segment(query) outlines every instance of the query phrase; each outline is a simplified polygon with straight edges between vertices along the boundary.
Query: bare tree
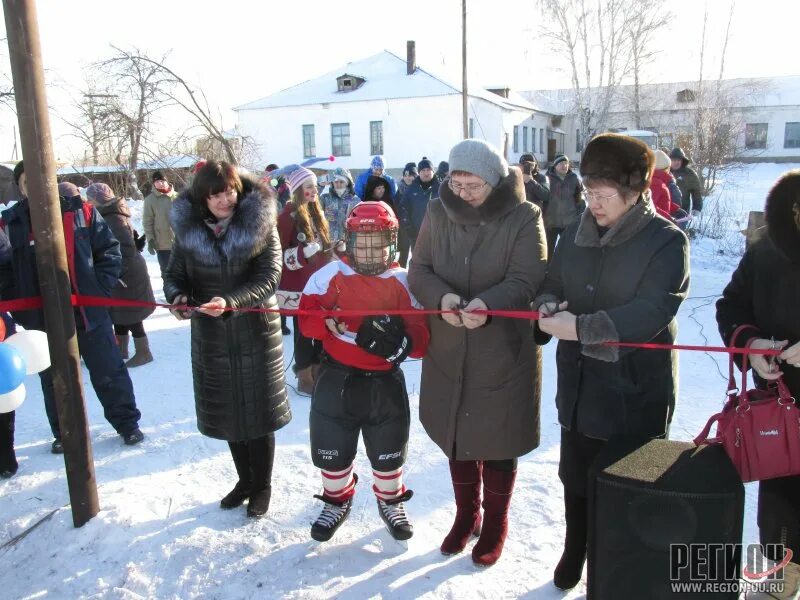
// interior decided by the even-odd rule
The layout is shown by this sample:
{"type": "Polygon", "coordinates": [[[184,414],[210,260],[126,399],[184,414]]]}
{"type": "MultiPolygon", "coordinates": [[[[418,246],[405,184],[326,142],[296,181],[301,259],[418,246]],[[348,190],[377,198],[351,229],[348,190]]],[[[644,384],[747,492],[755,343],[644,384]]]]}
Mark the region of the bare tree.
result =
{"type": "Polygon", "coordinates": [[[106,87],[102,87],[90,77],[87,77],[85,85],[81,87],[80,95],[73,103],[74,115],[69,117],[61,115],[61,119],[70,129],[69,136],[79,140],[91,155],[91,164],[97,165],[111,161],[117,154],[116,150],[120,145],[120,137],[126,138],[126,128],[120,118],[117,108],[117,96],[106,87]]]}
{"type": "Polygon", "coordinates": [[[114,160],[127,171],[127,193],[134,198],[141,199],[142,195],[137,183],[136,172],[141,147],[149,132],[149,128],[153,114],[168,103],[169,99],[165,92],[169,84],[162,72],[137,50],[126,51],[115,48],[116,53],[113,57],[100,62],[95,65],[112,85],[111,89],[112,103],[117,120],[124,132],[124,144],[118,145],[114,160]]]}
{"type": "Polygon", "coordinates": [[[628,38],[632,62],[633,84],[633,110],[636,128],[641,130],[642,126],[641,86],[644,68],[652,62],[656,54],[652,46],[653,36],[667,25],[672,18],[672,14],[664,10],[663,6],[648,0],[631,0],[628,10],[632,11],[638,18],[628,19],[626,23],[625,34],[628,38]]]}

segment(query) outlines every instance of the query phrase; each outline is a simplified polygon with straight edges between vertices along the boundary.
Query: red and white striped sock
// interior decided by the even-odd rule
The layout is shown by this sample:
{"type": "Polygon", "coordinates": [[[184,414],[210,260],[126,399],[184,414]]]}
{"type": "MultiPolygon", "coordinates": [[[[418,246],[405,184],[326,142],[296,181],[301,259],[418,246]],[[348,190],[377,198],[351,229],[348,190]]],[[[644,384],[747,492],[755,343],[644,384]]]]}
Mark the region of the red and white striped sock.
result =
{"type": "Polygon", "coordinates": [[[378,471],[373,469],[373,475],[374,481],[373,490],[378,499],[386,501],[398,498],[406,491],[403,481],[403,469],[401,467],[392,471],[378,471]]]}
{"type": "Polygon", "coordinates": [[[352,474],[353,466],[351,465],[345,469],[340,471],[335,471],[321,470],[321,473],[323,482],[324,496],[328,499],[338,502],[346,501],[354,495],[354,490],[355,482],[352,474]]]}

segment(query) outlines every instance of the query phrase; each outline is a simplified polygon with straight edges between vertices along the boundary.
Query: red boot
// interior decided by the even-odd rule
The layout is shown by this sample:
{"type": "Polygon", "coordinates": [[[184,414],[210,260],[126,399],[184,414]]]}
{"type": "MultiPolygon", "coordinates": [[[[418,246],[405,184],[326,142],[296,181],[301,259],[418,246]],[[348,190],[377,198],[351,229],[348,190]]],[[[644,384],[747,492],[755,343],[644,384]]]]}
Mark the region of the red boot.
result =
{"type": "Polygon", "coordinates": [[[481,473],[482,463],[478,461],[461,461],[449,460],[450,469],[456,503],[456,516],[453,526],[441,545],[441,552],[445,555],[451,555],[463,551],[470,537],[479,535],[481,528],[480,501],[481,473]]]}
{"type": "Polygon", "coordinates": [[[517,471],[503,471],[490,468],[484,464],[483,473],[483,480],[484,498],[483,502],[484,516],[483,528],[478,541],[474,547],[472,553],[473,562],[479,566],[490,566],[495,564],[500,557],[508,531],[508,511],[517,471]]]}

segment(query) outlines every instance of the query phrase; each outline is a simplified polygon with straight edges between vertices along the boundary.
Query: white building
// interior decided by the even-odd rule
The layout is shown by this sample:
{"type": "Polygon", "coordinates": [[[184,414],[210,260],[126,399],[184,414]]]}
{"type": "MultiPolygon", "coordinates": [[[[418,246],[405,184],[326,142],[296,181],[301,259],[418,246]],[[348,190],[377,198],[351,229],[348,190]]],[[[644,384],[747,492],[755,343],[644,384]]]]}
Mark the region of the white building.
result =
{"type": "MultiPolygon", "coordinates": [[[[335,165],[357,170],[368,168],[372,156],[382,154],[387,168],[397,173],[410,161],[418,162],[424,155],[435,163],[448,158],[450,148],[463,138],[461,89],[416,66],[414,43],[409,41],[407,60],[386,51],[347,65],[329,73],[235,108],[238,119],[238,132],[254,141],[264,165],[273,162],[278,164],[295,163],[312,156],[335,156],[335,165]]],[[[544,159],[551,115],[506,88],[499,88],[492,91],[481,89],[469,92],[469,136],[483,139],[504,150],[509,161],[515,162],[521,153],[531,152],[544,159]]]]}

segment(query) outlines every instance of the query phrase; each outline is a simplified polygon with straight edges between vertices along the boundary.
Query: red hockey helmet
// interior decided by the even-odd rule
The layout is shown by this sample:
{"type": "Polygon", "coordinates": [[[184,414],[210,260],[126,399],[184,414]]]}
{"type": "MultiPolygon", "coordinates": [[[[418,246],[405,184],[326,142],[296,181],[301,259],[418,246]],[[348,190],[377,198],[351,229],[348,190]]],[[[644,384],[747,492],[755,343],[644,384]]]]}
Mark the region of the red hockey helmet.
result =
{"type": "Polygon", "coordinates": [[[394,263],[397,251],[397,242],[399,227],[398,221],[390,206],[384,202],[376,202],[370,201],[360,203],[354,207],[346,221],[347,242],[347,255],[354,270],[362,275],[377,275],[383,273],[394,263]]]}

